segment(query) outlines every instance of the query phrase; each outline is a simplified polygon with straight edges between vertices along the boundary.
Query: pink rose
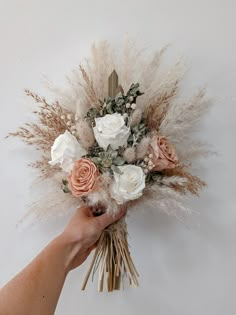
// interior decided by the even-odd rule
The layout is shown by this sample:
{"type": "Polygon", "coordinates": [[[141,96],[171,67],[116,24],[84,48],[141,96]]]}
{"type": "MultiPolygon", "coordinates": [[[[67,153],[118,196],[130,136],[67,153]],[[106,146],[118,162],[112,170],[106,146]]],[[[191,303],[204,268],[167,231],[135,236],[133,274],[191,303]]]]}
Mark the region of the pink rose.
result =
{"type": "Polygon", "coordinates": [[[67,178],[69,183],[69,188],[74,196],[76,197],[80,197],[85,196],[90,192],[94,190],[95,183],[97,178],[99,174],[99,172],[96,166],[91,160],[87,159],[80,159],[75,162],[72,170],[70,174],[67,178]]]}
{"type": "Polygon", "coordinates": [[[166,137],[162,136],[156,136],[151,139],[151,140],[148,151],[149,156],[154,166],[151,171],[161,171],[165,169],[170,169],[174,168],[177,164],[178,163],[178,159],[174,148],[170,143],[166,137]]]}

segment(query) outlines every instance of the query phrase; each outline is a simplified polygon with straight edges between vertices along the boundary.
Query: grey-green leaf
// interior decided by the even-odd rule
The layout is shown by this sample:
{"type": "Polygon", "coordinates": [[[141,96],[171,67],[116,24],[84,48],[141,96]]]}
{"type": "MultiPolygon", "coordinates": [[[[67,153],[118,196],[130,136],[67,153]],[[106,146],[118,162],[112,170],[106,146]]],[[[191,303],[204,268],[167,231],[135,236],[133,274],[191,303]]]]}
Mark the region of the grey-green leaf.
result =
{"type": "Polygon", "coordinates": [[[125,162],[126,161],[122,158],[124,157],[118,156],[113,160],[113,163],[117,166],[122,166],[125,162]]]}

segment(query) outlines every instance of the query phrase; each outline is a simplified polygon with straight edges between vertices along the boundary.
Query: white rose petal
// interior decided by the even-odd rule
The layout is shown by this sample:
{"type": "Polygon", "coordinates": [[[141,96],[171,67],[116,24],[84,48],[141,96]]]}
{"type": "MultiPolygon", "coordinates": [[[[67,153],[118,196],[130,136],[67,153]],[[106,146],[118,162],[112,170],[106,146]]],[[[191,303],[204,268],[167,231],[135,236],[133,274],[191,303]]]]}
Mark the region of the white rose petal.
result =
{"type": "Polygon", "coordinates": [[[54,165],[59,164],[62,169],[66,172],[70,172],[73,167],[74,162],[79,159],[84,155],[87,153],[85,149],[81,147],[81,146],[75,136],[72,135],[69,131],[65,131],[65,133],[57,137],[51,149],[51,161],[49,161],[49,164],[54,165]]]}
{"type": "Polygon", "coordinates": [[[111,183],[110,191],[112,198],[115,199],[118,204],[123,204],[128,201],[130,200],[134,200],[142,196],[143,190],[145,187],[145,175],[141,167],[133,165],[127,165],[123,166],[120,166],[119,169],[122,173],[123,174],[115,173],[114,174],[114,180],[112,184],[111,183]]]}
{"type": "Polygon", "coordinates": [[[115,150],[119,148],[121,146],[127,146],[127,141],[129,137],[130,133],[130,128],[125,125],[125,121],[122,115],[117,113],[113,113],[115,114],[108,114],[103,117],[95,119],[95,127],[93,128],[95,137],[100,147],[102,147],[105,151],[110,144],[112,148],[114,150],[115,150]]]}

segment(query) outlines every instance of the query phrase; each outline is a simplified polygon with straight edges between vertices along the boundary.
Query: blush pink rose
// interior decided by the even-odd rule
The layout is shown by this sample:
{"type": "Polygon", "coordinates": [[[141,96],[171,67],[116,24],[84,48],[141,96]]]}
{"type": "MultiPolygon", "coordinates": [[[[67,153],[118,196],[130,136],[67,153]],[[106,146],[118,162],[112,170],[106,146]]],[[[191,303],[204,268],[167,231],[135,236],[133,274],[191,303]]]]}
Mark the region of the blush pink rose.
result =
{"type": "Polygon", "coordinates": [[[148,152],[152,162],[154,165],[152,171],[161,171],[165,169],[171,169],[177,166],[178,160],[174,147],[172,146],[166,137],[162,136],[156,136],[152,138],[150,143],[149,146],[148,152]]]}
{"type": "Polygon", "coordinates": [[[79,197],[86,196],[89,192],[93,191],[95,186],[96,180],[99,176],[99,172],[96,166],[91,160],[87,159],[80,159],[75,162],[72,170],[70,174],[67,178],[69,183],[68,186],[72,193],[75,197],[79,197]]]}

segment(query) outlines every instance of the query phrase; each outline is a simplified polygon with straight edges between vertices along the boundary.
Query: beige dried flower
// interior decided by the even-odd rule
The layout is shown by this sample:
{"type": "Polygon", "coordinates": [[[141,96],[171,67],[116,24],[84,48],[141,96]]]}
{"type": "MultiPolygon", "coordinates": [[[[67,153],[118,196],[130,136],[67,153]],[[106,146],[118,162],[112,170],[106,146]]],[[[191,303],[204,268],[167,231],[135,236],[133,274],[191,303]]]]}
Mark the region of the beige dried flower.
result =
{"type": "Polygon", "coordinates": [[[136,151],[134,147],[130,147],[126,148],[123,154],[123,156],[126,162],[131,163],[135,161],[136,159],[136,151]]]}
{"type": "Polygon", "coordinates": [[[137,147],[137,159],[143,159],[145,157],[148,150],[149,144],[151,139],[149,139],[151,138],[147,136],[143,138],[137,147]]]}
{"type": "Polygon", "coordinates": [[[137,108],[138,109],[135,109],[131,116],[130,121],[130,127],[133,128],[138,125],[140,124],[142,117],[142,112],[141,110],[137,108]]]}
{"type": "Polygon", "coordinates": [[[81,145],[86,149],[90,148],[93,144],[94,144],[95,140],[94,134],[92,129],[88,122],[84,120],[80,120],[77,124],[76,126],[77,128],[77,132],[81,145]]]}

